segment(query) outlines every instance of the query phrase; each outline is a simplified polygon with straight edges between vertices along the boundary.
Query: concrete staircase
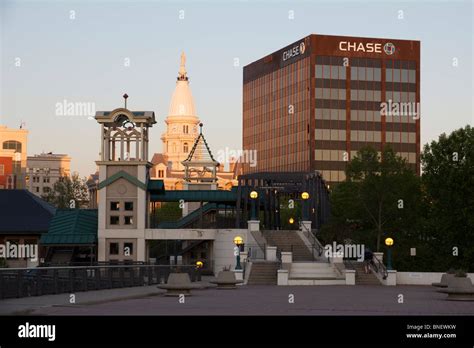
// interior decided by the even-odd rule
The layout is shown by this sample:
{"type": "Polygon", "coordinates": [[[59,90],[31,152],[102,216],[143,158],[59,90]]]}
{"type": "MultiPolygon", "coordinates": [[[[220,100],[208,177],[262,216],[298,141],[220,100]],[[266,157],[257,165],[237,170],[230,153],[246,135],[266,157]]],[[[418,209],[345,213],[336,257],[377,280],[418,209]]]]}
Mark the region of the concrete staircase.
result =
{"type": "Polygon", "coordinates": [[[275,246],[281,251],[286,252],[292,251],[293,255],[293,261],[299,262],[300,261],[313,261],[313,257],[312,253],[298,234],[296,230],[279,230],[275,231],[263,231],[263,234],[268,244],[268,245],[275,246]]]}
{"type": "Polygon", "coordinates": [[[253,261],[252,264],[248,281],[247,285],[277,285],[277,277],[278,263],[269,261],[253,261]]]}
{"type": "Polygon", "coordinates": [[[346,285],[345,277],[338,274],[330,263],[322,262],[297,262],[291,264],[289,271],[288,285],[346,285]]]}
{"type": "Polygon", "coordinates": [[[356,274],[355,281],[356,285],[382,285],[376,276],[371,272],[368,274],[365,273],[364,268],[364,263],[362,262],[353,262],[352,265],[356,272],[356,274]]]}

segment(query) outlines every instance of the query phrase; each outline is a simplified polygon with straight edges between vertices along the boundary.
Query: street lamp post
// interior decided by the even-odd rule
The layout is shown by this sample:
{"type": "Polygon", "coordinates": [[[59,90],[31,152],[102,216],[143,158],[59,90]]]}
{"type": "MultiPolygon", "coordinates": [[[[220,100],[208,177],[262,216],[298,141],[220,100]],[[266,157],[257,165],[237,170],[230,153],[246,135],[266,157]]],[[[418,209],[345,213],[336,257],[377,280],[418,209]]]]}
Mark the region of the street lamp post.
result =
{"type": "Polygon", "coordinates": [[[303,201],[302,208],[302,219],[303,221],[307,221],[308,220],[307,207],[307,202],[310,196],[308,192],[302,192],[301,197],[303,201]]]}
{"type": "Polygon", "coordinates": [[[252,215],[251,219],[253,220],[257,220],[256,207],[256,201],[258,197],[258,192],[254,190],[250,193],[251,203],[251,208],[252,212],[251,215],[252,215]]]}
{"type": "Polygon", "coordinates": [[[234,244],[236,245],[234,248],[234,254],[236,257],[236,265],[235,269],[237,270],[241,270],[242,268],[240,261],[240,252],[241,246],[243,243],[243,238],[239,236],[236,236],[234,239],[234,244]]]}
{"type": "Polygon", "coordinates": [[[392,262],[391,247],[393,246],[394,242],[394,241],[391,237],[385,239],[385,243],[387,247],[387,270],[392,270],[392,262]]]}

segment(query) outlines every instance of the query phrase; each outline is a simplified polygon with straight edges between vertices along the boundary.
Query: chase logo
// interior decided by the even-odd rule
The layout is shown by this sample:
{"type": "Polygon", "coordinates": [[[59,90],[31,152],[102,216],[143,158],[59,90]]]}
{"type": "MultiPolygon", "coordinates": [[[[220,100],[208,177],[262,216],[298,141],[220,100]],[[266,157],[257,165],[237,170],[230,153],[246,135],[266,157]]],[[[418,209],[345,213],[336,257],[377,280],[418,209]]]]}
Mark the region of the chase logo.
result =
{"type": "Polygon", "coordinates": [[[386,43],[383,48],[385,53],[388,55],[391,55],[395,53],[395,45],[389,42],[390,43],[386,43]]]}
{"type": "Polygon", "coordinates": [[[305,50],[305,43],[303,42],[301,42],[300,47],[300,54],[304,54],[305,50]]]}
{"type": "Polygon", "coordinates": [[[305,44],[304,42],[300,42],[302,43],[296,45],[289,49],[283,52],[283,57],[282,55],[283,61],[285,61],[294,57],[304,54],[304,53],[306,49],[305,44]]]}

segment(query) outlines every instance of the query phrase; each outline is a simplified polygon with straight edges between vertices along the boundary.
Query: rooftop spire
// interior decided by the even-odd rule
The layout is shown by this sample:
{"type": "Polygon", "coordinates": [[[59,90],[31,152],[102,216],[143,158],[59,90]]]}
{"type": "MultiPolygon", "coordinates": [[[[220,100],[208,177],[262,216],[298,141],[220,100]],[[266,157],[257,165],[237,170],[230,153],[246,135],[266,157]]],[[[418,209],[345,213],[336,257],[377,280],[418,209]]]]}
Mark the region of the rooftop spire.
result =
{"type": "Polygon", "coordinates": [[[178,81],[187,81],[188,79],[186,70],[185,65],[186,61],[186,57],[184,52],[182,52],[181,55],[181,59],[179,72],[178,77],[178,81]]]}

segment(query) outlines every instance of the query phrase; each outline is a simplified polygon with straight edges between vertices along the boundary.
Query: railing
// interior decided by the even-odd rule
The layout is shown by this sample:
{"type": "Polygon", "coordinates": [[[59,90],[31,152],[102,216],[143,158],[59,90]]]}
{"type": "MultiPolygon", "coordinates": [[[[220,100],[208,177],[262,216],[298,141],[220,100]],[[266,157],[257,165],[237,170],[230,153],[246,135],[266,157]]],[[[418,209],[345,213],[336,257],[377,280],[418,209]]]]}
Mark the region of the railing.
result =
{"type": "Polygon", "coordinates": [[[247,251],[247,257],[250,261],[255,260],[265,260],[266,258],[266,244],[261,245],[257,244],[245,244],[245,251],[247,251]]]}
{"type": "Polygon", "coordinates": [[[171,265],[118,265],[71,267],[39,267],[26,269],[14,268],[0,269],[0,299],[9,298],[16,298],[73,292],[140,286],[166,283],[170,272],[188,272],[192,281],[200,280],[200,271],[194,265],[184,265],[172,266],[171,265]]]}
{"type": "Polygon", "coordinates": [[[374,254],[372,260],[372,261],[369,265],[375,273],[379,274],[384,280],[388,277],[388,273],[386,267],[383,263],[383,262],[378,259],[374,254]]]}
{"type": "MultiPolygon", "coordinates": [[[[325,250],[324,247],[316,237],[312,231],[306,225],[302,224],[301,223],[302,229],[302,233],[307,237],[311,244],[311,247],[313,254],[315,250],[316,251],[319,257],[322,256],[325,250]]],[[[330,262],[329,257],[327,257],[327,262],[330,262]]]]}

